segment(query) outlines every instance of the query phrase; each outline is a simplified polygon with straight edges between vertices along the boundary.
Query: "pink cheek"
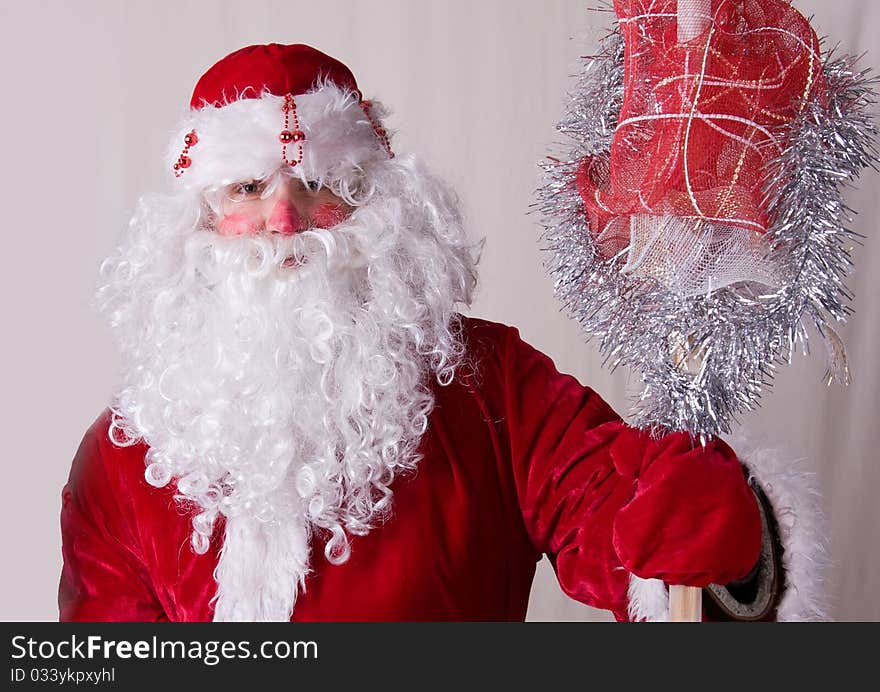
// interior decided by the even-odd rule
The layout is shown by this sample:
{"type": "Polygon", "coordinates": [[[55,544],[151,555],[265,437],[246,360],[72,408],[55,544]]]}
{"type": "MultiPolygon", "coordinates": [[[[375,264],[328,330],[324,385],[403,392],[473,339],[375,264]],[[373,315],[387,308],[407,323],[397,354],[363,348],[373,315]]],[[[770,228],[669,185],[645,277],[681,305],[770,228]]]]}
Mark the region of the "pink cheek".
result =
{"type": "Polygon", "coordinates": [[[222,218],[219,222],[216,229],[219,234],[225,236],[239,236],[256,234],[260,229],[260,223],[252,217],[246,214],[240,213],[233,213],[222,218]]]}
{"type": "Polygon", "coordinates": [[[345,220],[350,214],[351,210],[347,206],[337,203],[330,202],[321,205],[312,210],[311,217],[315,226],[319,228],[329,228],[338,224],[345,220]]]}

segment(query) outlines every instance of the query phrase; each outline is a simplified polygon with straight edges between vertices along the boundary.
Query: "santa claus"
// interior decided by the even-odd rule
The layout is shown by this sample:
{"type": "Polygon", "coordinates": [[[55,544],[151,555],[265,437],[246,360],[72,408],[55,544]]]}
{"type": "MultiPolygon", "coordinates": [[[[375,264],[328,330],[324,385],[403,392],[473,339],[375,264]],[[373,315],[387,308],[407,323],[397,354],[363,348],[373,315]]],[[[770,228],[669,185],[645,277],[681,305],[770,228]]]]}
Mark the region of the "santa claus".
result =
{"type": "Polygon", "coordinates": [[[566,594],[625,619],[643,619],[663,611],[662,582],[715,588],[712,603],[735,600],[746,618],[773,618],[781,606],[794,617],[816,615],[808,598],[789,593],[779,547],[769,506],[732,450],[718,439],[702,447],[682,432],[656,438],[628,426],[595,392],[556,370],[551,360],[522,341],[514,328],[458,314],[475,289],[478,245],[468,242],[453,194],[414,157],[393,155],[380,104],[364,100],[349,69],[308,45],[269,45],[244,48],[222,59],[200,79],[167,155],[174,191],[143,198],[117,250],[102,264],[98,303],[111,324],[124,360],[122,379],[111,405],[84,436],[62,496],[63,564],[59,599],[61,620],[523,620],[537,560],[548,554],[566,594]]]}

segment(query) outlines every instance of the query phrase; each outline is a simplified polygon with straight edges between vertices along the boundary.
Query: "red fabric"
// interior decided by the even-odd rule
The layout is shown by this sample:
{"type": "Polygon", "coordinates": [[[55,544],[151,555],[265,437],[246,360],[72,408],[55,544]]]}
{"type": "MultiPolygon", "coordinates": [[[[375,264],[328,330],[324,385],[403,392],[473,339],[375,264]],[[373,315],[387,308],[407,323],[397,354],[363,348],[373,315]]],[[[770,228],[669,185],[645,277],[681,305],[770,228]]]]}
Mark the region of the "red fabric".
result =
{"type": "Polygon", "coordinates": [[[668,583],[704,587],[710,583],[725,584],[743,576],[742,564],[755,564],[760,547],[761,525],[754,498],[744,481],[739,464],[732,464],[735,453],[721,441],[714,442],[715,454],[705,454],[699,446],[694,448],[686,435],[672,435],[657,441],[642,439],[634,441],[623,435],[610,448],[618,474],[637,480],[635,494],[632,500],[618,512],[614,524],[613,543],[621,562],[628,571],[643,577],[658,578],[668,583]]]}
{"type": "MultiPolygon", "coordinates": [[[[471,360],[448,387],[435,386],[436,406],[421,444],[422,458],[416,474],[396,481],[393,518],[366,536],[353,538],[351,560],[337,567],[324,561],[321,544],[314,548],[313,569],[294,611],[294,620],[521,620],[525,617],[536,560],[548,553],[565,592],[584,603],[613,611],[617,619],[626,619],[628,568],[644,577],[669,576],[694,585],[744,576],[756,562],[760,546],[760,519],[732,450],[720,443],[693,450],[683,433],[655,441],[625,425],[596,393],[556,370],[551,360],[522,341],[514,328],[466,317],[463,321],[471,360]]],[[[64,563],[59,594],[61,620],[212,620],[213,574],[222,540],[222,525],[217,527],[209,553],[199,556],[190,549],[190,517],[174,503],[172,488],[153,489],[143,480],[145,447],[116,448],[108,439],[109,413],[103,413],[84,437],[63,492],[62,526],[64,563]]]]}
{"type": "Polygon", "coordinates": [[[601,237],[602,254],[610,258],[630,243],[628,216],[633,214],[668,215],[715,221],[764,233],[767,224],[762,175],[765,165],[779,154],[779,126],[791,121],[804,101],[822,87],[818,39],[806,19],[784,0],[711,0],[712,28],[684,43],[677,43],[677,0],[615,0],[614,6],[625,43],[624,99],[610,150],[610,168],[589,157],[580,166],[577,183],[594,234],[601,237]]]}
{"type": "Polygon", "coordinates": [[[190,104],[192,109],[199,109],[207,105],[222,105],[243,98],[258,98],[265,90],[277,96],[304,94],[310,90],[319,79],[327,79],[338,85],[360,94],[354,75],[343,63],[309,46],[302,44],[274,44],[255,45],[242,48],[226,56],[211,67],[199,80],[193,92],[190,104]]]}

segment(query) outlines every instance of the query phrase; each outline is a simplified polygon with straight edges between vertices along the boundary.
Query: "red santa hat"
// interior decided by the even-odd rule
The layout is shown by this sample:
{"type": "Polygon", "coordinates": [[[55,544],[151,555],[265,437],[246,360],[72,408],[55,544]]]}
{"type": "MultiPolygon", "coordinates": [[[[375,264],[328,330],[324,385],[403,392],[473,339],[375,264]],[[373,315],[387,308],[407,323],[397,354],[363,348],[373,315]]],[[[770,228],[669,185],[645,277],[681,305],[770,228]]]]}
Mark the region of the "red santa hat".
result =
{"type": "Polygon", "coordinates": [[[353,74],[343,63],[307,45],[251,45],[231,53],[212,66],[199,80],[192,95],[190,106],[170,144],[166,159],[180,185],[190,190],[202,190],[242,180],[264,178],[285,164],[294,168],[305,178],[324,180],[344,176],[348,171],[360,169],[371,160],[384,159],[392,155],[387,133],[381,124],[382,108],[363,99],[353,74]]]}

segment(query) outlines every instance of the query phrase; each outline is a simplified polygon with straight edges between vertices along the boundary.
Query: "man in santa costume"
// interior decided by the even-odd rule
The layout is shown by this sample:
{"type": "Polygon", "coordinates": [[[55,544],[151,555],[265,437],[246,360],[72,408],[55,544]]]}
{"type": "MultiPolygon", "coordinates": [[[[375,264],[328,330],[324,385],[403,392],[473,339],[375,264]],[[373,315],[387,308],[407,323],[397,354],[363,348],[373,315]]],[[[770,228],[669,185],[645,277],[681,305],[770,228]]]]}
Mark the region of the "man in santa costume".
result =
{"type": "Polygon", "coordinates": [[[769,505],[732,449],[716,438],[703,448],[683,432],[655,438],[626,424],[595,392],[556,370],[551,360],[521,340],[515,328],[457,314],[457,306],[470,304],[476,280],[477,248],[467,240],[454,195],[413,156],[393,156],[380,105],[364,100],[348,67],[307,45],[272,45],[244,47],[221,60],[200,79],[167,156],[175,190],[143,199],[116,252],[102,264],[98,302],[111,324],[123,356],[123,378],[112,403],[84,436],[62,495],[63,568],[59,599],[61,620],[523,620],[537,560],[548,554],[566,594],[625,620],[662,614],[664,583],[713,587],[711,605],[734,596],[746,618],[773,618],[782,607],[796,617],[816,615],[803,603],[793,604],[783,558],[769,505]]]}

